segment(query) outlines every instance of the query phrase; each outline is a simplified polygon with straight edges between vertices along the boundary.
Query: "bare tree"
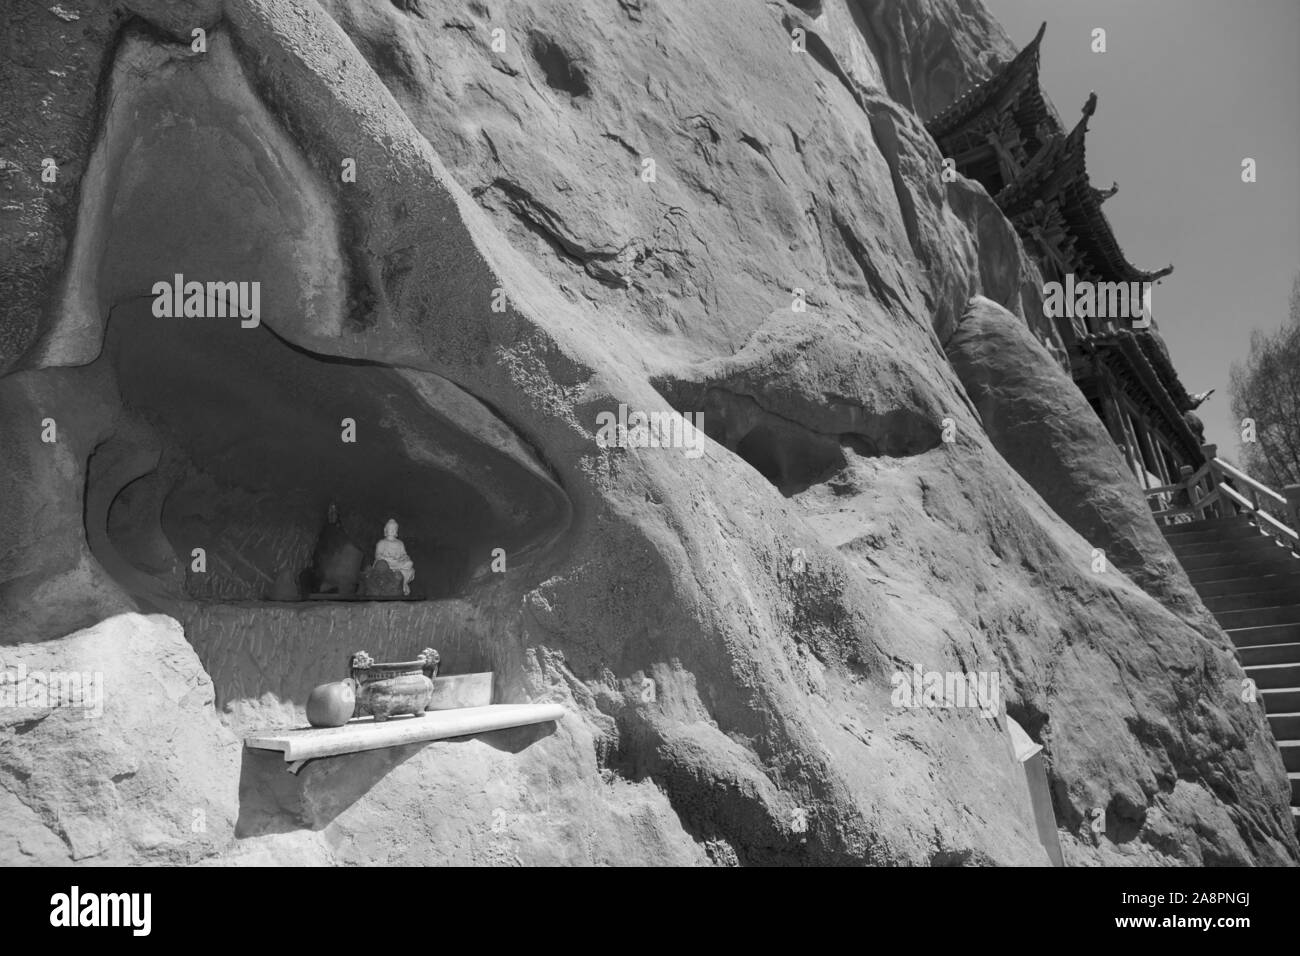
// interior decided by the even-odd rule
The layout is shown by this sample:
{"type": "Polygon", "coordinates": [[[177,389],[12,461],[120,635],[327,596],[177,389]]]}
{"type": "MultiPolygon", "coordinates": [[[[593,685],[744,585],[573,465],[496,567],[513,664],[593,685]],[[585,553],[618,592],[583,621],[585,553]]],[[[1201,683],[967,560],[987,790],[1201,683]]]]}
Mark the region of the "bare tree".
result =
{"type": "Polygon", "coordinates": [[[1259,330],[1252,332],[1249,355],[1243,364],[1233,363],[1230,379],[1233,415],[1239,420],[1251,419],[1255,424],[1255,442],[1241,441],[1241,457],[1247,470],[1273,488],[1300,482],[1300,274],[1296,275],[1290,296],[1288,320],[1274,333],[1266,333],[1259,330]]]}

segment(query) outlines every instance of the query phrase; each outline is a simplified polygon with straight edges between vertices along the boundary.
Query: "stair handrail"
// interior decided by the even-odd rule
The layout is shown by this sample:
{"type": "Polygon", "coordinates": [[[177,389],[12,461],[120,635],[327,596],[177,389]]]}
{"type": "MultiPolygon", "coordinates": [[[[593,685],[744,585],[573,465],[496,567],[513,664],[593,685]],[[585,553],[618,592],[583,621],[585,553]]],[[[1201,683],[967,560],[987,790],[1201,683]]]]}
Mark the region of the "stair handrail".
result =
{"type": "Polygon", "coordinates": [[[1255,492],[1271,498],[1284,507],[1287,503],[1287,498],[1255,479],[1251,477],[1224,460],[1216,458],[1210,463],[1221,473],[1226,473],[1232,477],[1243,482],[1252,488],[1255,492]]]}
{"type": "Polygon", "coordinates": [[[1260,531],[1274,537],[1300,555],[1300,497],[1300,484],[1286,486],[1281,494],[1217,456],[1217,445],[1207,444],[1201,448],[1205,463],[1195,471],[1189,466],[1181,467],[1179,483],[1146,489],[1146,497],[1176,502],[1181,498],[1187,503],[1154,511],[1156,519],[1172,522],[1182,515],[1194,520],[1240,513],[1248,514],[1260,531]],[[1285,521],[1271,513],[1268,506],[1279,509],[1285,517],[1285,521]],[[1231,506],[1230,514],[1224,514],[1225,506],[1231,506]],[[1239,483],[1244,489],[1233,487],[1239,483]]]}
{"type": "MultiPolygon", "coordinates": [[[[1274,517],[1266,511],[1252,506],[1252,502],[1227,485],[1222,485],[1219,490],[1248,512],[1252,512],[1263,522],[1269,525],[1274,532],[1273,536],[1285,541],[1289,538],[1292,545],[1300,540],[1300,535],[1294,530],[1274,517]]],[[[1261,530],[1265,530],[1261,525],[1261,530]]]]}

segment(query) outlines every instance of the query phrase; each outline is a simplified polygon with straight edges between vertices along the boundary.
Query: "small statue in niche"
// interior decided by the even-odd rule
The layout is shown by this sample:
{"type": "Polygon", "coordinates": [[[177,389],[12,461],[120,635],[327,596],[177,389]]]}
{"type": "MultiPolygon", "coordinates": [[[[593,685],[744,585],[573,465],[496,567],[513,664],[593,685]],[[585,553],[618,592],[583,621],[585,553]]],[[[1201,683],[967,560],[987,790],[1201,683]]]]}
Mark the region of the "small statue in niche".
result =
{"type": "Polygon", "coordinates": [[[290,568],[282,568],[277,575],[268,593],[268,600],[279,602],[294,602],[302,599],[299,583],[299,579],[290,568]]]}
{"type": "Polygon", "coordinates": [[[320,532],[313,552],[312,565],[305,573],[305,590],[310,593],[351,595],[355,593],[364,553],[352,540],[339,518],[337,506],[332,501],[328,508],[326,522],[320,532]]]}
{"type": "Polygon", "coordinates": [[[414,577],[414,565],[407,552],[402,541],[397,538],[399,527],[395,519],[390,519],[385,523],[384,536],[375,546],[374,559],[377,566],[382,560],[389,569],[402,575],[402,595],[410,595],[410,584],[414,577]]]}

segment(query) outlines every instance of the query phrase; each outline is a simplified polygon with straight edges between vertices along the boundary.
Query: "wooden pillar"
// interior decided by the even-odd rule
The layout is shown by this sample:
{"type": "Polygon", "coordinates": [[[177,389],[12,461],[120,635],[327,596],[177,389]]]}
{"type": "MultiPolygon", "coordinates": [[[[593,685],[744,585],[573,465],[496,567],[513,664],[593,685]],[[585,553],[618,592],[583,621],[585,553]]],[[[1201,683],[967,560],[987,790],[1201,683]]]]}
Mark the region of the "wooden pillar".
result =
{"type": "Polygon", "coordinates": [[[1147,477],[1153,470],[1148,460],[1150,456],[1149,446],[1147,440],[1147,432],[1145,419],[1139,414],[1134,413],[1130,415],[1130,421],[1137,447],[1138,455],[1142,468],[1142,481],[1146,487],[1147,477]]]}
{"type": "Polygon", "coordinates": [[[1132,459],[1136,464],[1136,478],[1144,489],[1149,487],[1146,477],[1146,470],[1135,428],[1133,424],[1131,415],[1125,410],[1121,409],[1121,421],[1124,425],[1126,430],[1126,439],[1131,446],[1132,459]]]}
{"type": "Polygon", "coordinates": [[[1130,451],[1127,445],[1126,434],[1121,422],[1122,413],[1113,384],[1109,377],[1100,367],[1100,363],[1096,363],[1098,388],[1098,402],[1103,412],[1103,420],[1113,440],[1123,453],[1131,470],[1133,466],[1130,451]]]}
{"type": "Polygon", "coordinates": [[[1126,444],[1129,450],[1129,457],[1133,467],[1135,479],[1145,488],[1146,487],[1144,462],[1143,462],[1130,415],[1127,411],[1121,410],[1121,423],[1124,427],[1126,444]]]}
{"type": "Polygon", "coordinates": [[[1154,433],[1153,440],[1156,454],[1159,460],[1161,474],[1165,477],[1165,484],[1175,484],[1177,471],[1172,467],[1171,460],[1167,447],[1160,434],[1154,433]]]}
{"type": "Polygon", "coordinates": [[[998,131],[991,131],[986,134],[986,142],[992,150],[998,162],[999,171],[1004,183],[1009,183],[1015,180],[1017,172],[1014,161],[1004,143],[998,131]]]}
{"type": "MultiPolygon", "coordinates": [[[[1214,468],[1210,468],[1207,473],[1205,481],[1207,495],[1213,493],[1218,484],[1218,474],[1214,468]]],[[[1203,444],[1200,450],[1207,463],[1213,462],[1217,457],[1217,444],[1203,444]]],[[[1227,516],[1227,509],[1221,503],[1210,505],[1216,511],[1218,516],[1227,516]]],[[[1234,508],[1232,513],[1236,513],[1234,508]]]]}
{"type": "Polygon", "coordinates": [[[1189,463],[1178,469],[1178,479],[1179,491],[1174,493],[1174,507],[1192,507],[1196,502],[1196,493],[1192,486],[1192,477],[1196,472],[1189,463]]]}
{"type": "Polygon", "coordinates": [[[1176,483],[1180,470],[1177,463],[1179,459],[1174,448],[1168,443],[1162,440],[1161,443],[1161,449],[1165,464],[1166,472],[1170,477],[1170,483],[1176,483]]]}
{"type": "Polygon", "coordinates": [[[1300,531],[1300,484],[1290,484],[1285,486],[1283,490],[1286,500],[1286,512],[1289,526],[1294,530],[1300,531]]]}
{"type": "Polygon", "coordinates": [[[1158,447],[1149,424],[1145,418],[1140,418],[1140,437],[1144,443],[1144,449],[1151,461],[1151,466],[1149,470],[1157,476],[1159,485],[1168,484],[1168,477],[1164,470],[1163,462],[1159,453],[1158,447]]]}
{"type": "Polygon", "coordinates": [[[1129,441],[1128,431],[1125,422],[1125,414],[1122,408],[1115,408],[1113,412],[1117,443],[1124,455],[1131,472],[1137,477],[1137,464],[1134,459],[1132,446],[1129,441]]]}
{"type": "MultiPolygon", "coordinates": [[[[1167,486],[1176,484],[1175,474],[1166,455],[1165,447],[1159,436],[1152,432],[1150,436],[1157,463],[1158,473],[1161,479],[1161,484],[1167,486]]],[[[1168,493],[1160,496],[1160,504],[1167,508],[1173,495],[1168,493]]]]}

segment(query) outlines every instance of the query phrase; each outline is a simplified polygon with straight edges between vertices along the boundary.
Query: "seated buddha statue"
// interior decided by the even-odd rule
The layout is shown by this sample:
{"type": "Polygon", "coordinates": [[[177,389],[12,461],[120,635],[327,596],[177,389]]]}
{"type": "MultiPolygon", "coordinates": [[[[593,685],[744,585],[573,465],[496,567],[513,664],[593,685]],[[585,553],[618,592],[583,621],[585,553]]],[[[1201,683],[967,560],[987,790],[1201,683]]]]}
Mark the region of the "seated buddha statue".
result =
{"type": "Polygon", "coordinates": [[[385,523],[384,536],[375,546],[374,558],[375,562],[384,561],[390,569],[401,574],[403,583],[403,594],[410,595],[410,583],[414,577],[414,565],[407,552],[402,541],[397,536],[399,525],[394,519],[390,519],[385,523]]]}

